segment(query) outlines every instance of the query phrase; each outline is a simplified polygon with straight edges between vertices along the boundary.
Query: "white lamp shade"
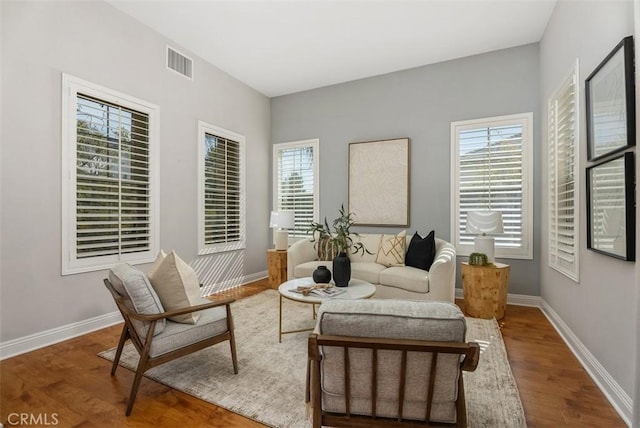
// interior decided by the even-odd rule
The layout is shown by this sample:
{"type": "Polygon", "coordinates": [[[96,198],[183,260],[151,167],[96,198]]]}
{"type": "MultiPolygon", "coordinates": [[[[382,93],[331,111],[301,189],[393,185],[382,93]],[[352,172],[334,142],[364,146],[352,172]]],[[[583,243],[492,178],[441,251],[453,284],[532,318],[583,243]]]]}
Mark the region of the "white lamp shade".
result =
{"type": "Polygon", "coordinates": [[[466,232],[470,234],[481,235],[487,235],[503,233],[503,224],[502,213],[499,211],[469,211],[467,213],[466,232]]]}
{"type": "Polygon", "coordinates": [[[272,211],[270,218],[270,228],[287,229],[293,229],[295,224],[294,221],[294,211],[272,211]]]}

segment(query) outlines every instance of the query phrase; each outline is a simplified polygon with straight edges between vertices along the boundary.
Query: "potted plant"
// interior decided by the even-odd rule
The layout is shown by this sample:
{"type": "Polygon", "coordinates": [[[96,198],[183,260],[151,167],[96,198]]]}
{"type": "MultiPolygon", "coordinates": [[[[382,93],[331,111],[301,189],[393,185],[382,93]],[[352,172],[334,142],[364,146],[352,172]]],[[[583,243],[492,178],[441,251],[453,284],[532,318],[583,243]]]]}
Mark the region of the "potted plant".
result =
{"type": "Polygon", "coordinates": [[[347,286],[350,279],[350,260],[347,255],[348,250],[355,254],[361,251],[371,254],[361,242],[354,242],[352,237],[359,237],[359,234],[349,230],[354,223],[353,213],[347,212],[342,204],[339,210],[339,217],[332,222],[332,229],[329,225],[325,216],[324,223],[313,222],[310,227],[312,234],[311,242],[316,242],[316,248],[320,247],[320,253],[326,256],[327,260],[333,259],[333,276],[336,286],[347,286]]]}

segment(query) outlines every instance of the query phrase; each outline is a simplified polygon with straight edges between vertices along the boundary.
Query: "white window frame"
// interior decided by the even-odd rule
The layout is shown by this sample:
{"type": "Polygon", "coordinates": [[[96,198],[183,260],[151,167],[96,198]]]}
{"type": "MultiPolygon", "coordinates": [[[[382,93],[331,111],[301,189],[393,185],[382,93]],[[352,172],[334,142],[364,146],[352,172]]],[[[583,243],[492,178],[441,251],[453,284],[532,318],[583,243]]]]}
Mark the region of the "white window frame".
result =
{"type": "Polygon", "coordinates": [[[203,121],[198,121],[198,180],[198,254],[203,255],[246,249],[246,170],[245,166],[246,158],[246,140],[245,136],[217,126],[209,124],[203,121]],[[205,153],[206,149],[205,138],[205,134],[211,134],[218,137],[234,141],[239,143],[240,189],[240,240],[222,243],[210,244],[205,244],[205,153]]]}
{"type": "Polygon", "coordinates": [[[107,269],[120,262],[135,264],[152,262],[160,248],[159,240],[159,107],[148,102],[64,73],[62,77],[62,243],[62,275],[66,275],[107,269]],[[77,118],[76,114],[78,93],[147,114],[149,122],[149,180],[150,190],[149,211],[150,227],[149,250],[142,252],[84,258],[77,258],[76,232],[77,220],[76,208],[77,204],[76,192],[77,136],[77,118]]]}
{"type": "Polygon", "coordinates": [[[460,175],[458,134],[462,131],[479,128],[488,128],[514,124],[522,125],[522,173],[523,177],[522,184],[522,239],[520,248],[504,248],[496,239],[495,250],[495,257],[513,259],[533,259],[533,113],[527,113],[517,114],[453,122],[451,124],[451,214],[451,238],[456,248],[458,255],[467,256],[473,252],[473,244],[461,243],[459,226],[460,222],[460,204],[459,179],[460,175]]]}
{"type": "MultiPolygon", "coordinates": [[[[309,147],[313,148],[313,173],[314,177],[313,190],[313,222],[318,222],[320,210],[319,200],[319,193],[320,189],[319,182],[319,138],[273,144],[273,169],[273,188],[272,192],[273,196],[273,210],[277,212],[280,208],[279,201],[279,179],[278,156],[279,151],[289,149],[309,147]]],[[[289,243],[292,243],[305,237],[304,232],[299,230],[299,233],[289,232],[289,243]]]]}
{"type": "Polygon", "coordinates": [[[579,234],[580,230],[579,211],[580,204],[579,163],[579,89],[578,81],[579,65],[577,58],[575,64],[548,100],[548,160],[549,176],[548,211],[548,222],[549,234],[548,238],[549,266],[575,281],[579,283],[579,255],[580,243],[579,234]],[[567,176],[570,172],[573,176],[573,215],[565,220],[572,226],[573,232],[571,250],[573,254],[573,260],[561,257],[556,244],[560,236],[558,229],[559,207],[556,177],[567,176]],[[567,97],[567,92],[573,90],[572,100],[573,104],[573,140],[560,138],[558,129],[570,125],[564,122],[560,125],[558,121],[559,103],[567,97]],[[561,151],[573,153],[573,167],[571,172],[560,163],[557,154],[561,151]]]}

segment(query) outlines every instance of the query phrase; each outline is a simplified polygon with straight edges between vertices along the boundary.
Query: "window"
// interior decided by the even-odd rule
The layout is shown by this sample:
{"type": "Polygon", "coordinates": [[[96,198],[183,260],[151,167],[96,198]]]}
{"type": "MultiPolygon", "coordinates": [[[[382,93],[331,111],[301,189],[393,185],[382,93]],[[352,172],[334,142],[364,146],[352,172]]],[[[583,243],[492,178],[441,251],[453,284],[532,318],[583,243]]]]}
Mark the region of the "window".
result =
{"type": "Polygon", "coordinates": [[[553,268],[578,282],[579,214],[578,187],[576,181],[578,177],[577,108],[578,104],[577,77],[578,66],[577,62],[570,74],[548,101],[548,152],[549,182],[549,249],[549,265],[553,268]]]}
{"type": "Polygon", "coordinates": [[[295,228],[288,233],[290,237],[298,238],[308,236],[311,223],[318,220],[319,214],[319,193],[318,186],[319,180],[318,175],[319,139],[308,140],[286,143],[274,144],[273,149],[274,193],[274,210],[293,210],[295,214],[295,228]]]}
{"type": "Polygon", "coordinates": [[[532,198],[532,113],[526,113],[492,118],[455,122],[451,123],[452,165],[452,210],[453,216],[451,234],[459,255],[469,255],[473,250],[474,236],[465,232],[467,211],[490,210],[502,212],[505,233],[495,236],[495,256],[506,258],[531,259],[533,239],[532,198]]]}
{"type": "Polygon", "coordinates": [[[152,261],[158,250],[158,228],[157,131],[158,107],[106,88],[63,74],[63,126],[63,197],[62,274],[69,274],[109,268],[118,262],[140,263],[152,261]]]}
{"type": "Polygon", "coordinates": [[[199,254],[207,254],[219,252],[236,250],[245,248],[245,170],[244,166],[245,150],[245,140],[244,136],[199,121],[199,143],[198,158],[199,170],[199,208],[198,212],[199,254]]]}

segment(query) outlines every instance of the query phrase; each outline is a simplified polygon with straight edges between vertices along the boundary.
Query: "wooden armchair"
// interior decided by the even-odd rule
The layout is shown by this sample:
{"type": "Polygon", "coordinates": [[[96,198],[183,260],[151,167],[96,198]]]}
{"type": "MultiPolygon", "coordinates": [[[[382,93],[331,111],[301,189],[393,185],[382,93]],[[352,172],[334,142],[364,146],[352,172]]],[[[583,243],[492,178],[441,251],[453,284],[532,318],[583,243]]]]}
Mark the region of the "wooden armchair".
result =
{"type": "MultiPolygon", "coordinates": [[[[130,289],[123,289],[121,284],[116,288],[109,279],[104,279],[105,286],[111,293],[124,320],[124,324],[110,374],[115,375],[125,342],[130,339],[140,355],[125,413],[130,416],[143,374],[151,368],[221,342],[229,340],[234,373],[238,374],[238,368],[233,323],[230,305],[235,299],[229,299],[206,303],[177,310],[154,313],[141,313],[135,309],[137,305],[131,300],[139,300],[140,288],[132,293],[130,289]],[[185,324],[173,322],[168,317],[201,311],[197,324],[185,324]]],[[[125,275],[134,276],[137,283],[148,282],[142,273],[129,266],[122,269],[131,269],[125,275]]],[[[114,277],[110,275],[112,280],[119,283],[122,279],[122,275],[114,277]]],[[[144,312],[153,312],[147,308],[144,312]]]]}
{"type": "Polygon", "coordinates": [[[334,300],[322,304],[319,310],[317,331],[308,338],[308,377],[306,400],[311,402],[314,428],[323,426],[342,427],[384,427],[467,426],[466,409],[462,371],[475,371],[479,360],[480,350],[478,343],[464,343],[466,328],[463,315],[455,305],[449,303],[383,300],[358,301],[334,300]]]}

